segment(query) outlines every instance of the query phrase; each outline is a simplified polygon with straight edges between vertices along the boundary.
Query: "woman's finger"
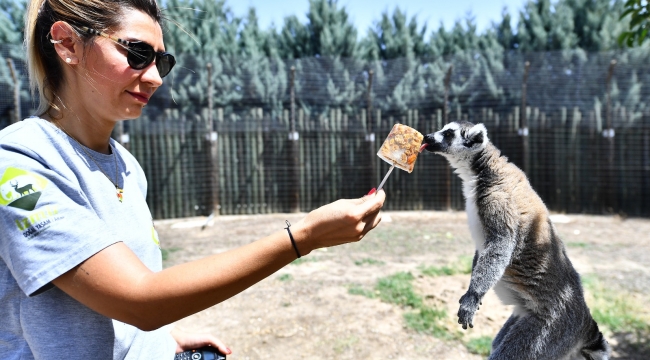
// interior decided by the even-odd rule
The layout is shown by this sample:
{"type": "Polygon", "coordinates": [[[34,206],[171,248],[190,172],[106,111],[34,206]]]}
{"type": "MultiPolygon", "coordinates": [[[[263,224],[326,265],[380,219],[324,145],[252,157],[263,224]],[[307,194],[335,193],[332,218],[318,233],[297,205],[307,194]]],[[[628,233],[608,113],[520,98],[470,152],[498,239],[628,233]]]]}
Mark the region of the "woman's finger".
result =
{"type": "Polygon", "coordinates": [[[368,233],[369,231],[373,229],[381,222],[382,216],[380,212],[369,215],[367,218],[364,219],[365,225],[363,232],[364,235],[368,233]]]}
{"type": "Polygon", "coordinates": [[[210,335],[209,338],[209,345],[216,348],[221,352],[226,355],[228,355],[232,354],[232,351],[220,340],[214,336],[210,335]]]}

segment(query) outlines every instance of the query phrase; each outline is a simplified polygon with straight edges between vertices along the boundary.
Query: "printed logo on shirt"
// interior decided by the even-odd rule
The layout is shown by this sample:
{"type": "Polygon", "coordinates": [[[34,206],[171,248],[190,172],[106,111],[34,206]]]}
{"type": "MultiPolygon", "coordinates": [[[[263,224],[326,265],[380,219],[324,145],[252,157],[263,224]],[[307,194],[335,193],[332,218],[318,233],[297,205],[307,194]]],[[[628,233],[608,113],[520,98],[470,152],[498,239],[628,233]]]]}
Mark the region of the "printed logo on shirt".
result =
{"type": "Polygon", "coordinates": [[[46,206],[36,211],[30,213],[29,216],[24,218],[15,220],[15,223],[17,227],[22,233],[24,237],[30,239],[40,234],[51,226],[55,222],[64,218],[59,213],[58,207],[52,206],[46,206]]]}
{"type": "Polygon", "coordinates": [[[155,244],[160,248],[160,243],[157,231],[156,232],[155,227],[156,226],[152,225],[151,232],[152,239],[155,244]]]}
{"type": "Polygon", "coordinates": [[[44,188],[47,186],[48,182],[43,176],[17,168],[11,167],[6,169],[0,180],[0,205],[22,209],[27,211],[31,211],[35,209],[44,188]]]}

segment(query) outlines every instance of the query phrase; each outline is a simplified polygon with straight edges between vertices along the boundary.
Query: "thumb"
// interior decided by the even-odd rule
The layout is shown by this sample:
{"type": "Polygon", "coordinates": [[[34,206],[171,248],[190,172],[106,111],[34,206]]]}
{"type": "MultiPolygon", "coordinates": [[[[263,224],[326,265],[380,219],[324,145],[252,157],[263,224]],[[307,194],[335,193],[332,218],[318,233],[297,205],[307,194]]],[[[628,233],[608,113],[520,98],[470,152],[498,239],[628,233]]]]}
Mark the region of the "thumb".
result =
{"type": "Polygon", "coordinates": [[[386,195],[383,189],[371,195],[367,195],[360,199],[362,201],[359,205],[362,216],[364,218],[372,214],[376,214],[383,206],[386,196],[386,195]]]}

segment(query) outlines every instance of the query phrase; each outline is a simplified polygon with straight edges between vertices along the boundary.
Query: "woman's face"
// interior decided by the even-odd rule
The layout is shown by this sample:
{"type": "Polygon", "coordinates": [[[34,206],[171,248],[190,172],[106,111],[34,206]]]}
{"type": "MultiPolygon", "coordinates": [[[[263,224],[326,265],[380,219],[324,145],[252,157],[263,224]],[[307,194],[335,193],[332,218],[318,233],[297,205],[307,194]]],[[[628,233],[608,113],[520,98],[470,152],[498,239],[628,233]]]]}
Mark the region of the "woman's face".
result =
{"type": "MultiPolygon", "coordinates": [[[[131,68],[127,61],[127,49],[113,40],[96,35],[94,42],[86,52],[85,60],[81,64],[82,78],[77,83],[79,87],[79,100],[83,101],[82,106],[96,119],[114,121],[138,118],[141,114],[142,110],[158,87],[162,86],[162,79],[159,74],[154,61],[149,66],[139,70],[131,68]]],[[[135,10],[126,10],[121,20],[120,28],[109,34],[127,41],[141,41],[153,46],[155,51],[164,51],[163,37],[161,26],[145,13],[135,10]]]]}

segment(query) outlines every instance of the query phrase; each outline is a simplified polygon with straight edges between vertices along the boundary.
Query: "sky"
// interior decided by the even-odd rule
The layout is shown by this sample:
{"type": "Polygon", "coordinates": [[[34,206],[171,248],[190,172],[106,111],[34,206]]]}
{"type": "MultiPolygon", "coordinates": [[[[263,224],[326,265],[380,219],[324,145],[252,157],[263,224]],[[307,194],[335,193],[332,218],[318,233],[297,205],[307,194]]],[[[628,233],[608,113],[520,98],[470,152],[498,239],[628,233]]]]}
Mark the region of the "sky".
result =
{"type": "MultiPolygon", "coordinates": [[[[479,32],[484,31],[493,22],[499,21],[502,17],[502,10],[506,7],[515,20],[527,0],[398,0],[339,0],[338,4],[345,7],[357,29],[360,36],[365,36],[368,28],[372,26],[373,22],[379,20],[382,13],[387,11],[391,15],[396,6],[407,13],[409,19],[415,15],[420,26],[426,23],[429,31],[438,29],[441,22],[446,29],[450,29],[456,20],[465,18],[469,12],[474,16],[479,32]]],[[[226,0],[226,4],[230,7],[237,16],[244,16],[250,7],[254,7],[257,11],[261,28],[266,30],[273,22],[278,29],[282,26],[284,18],[290,15],[296,15],[305,22],[309,4],[309,0],[226,0]]]]}

